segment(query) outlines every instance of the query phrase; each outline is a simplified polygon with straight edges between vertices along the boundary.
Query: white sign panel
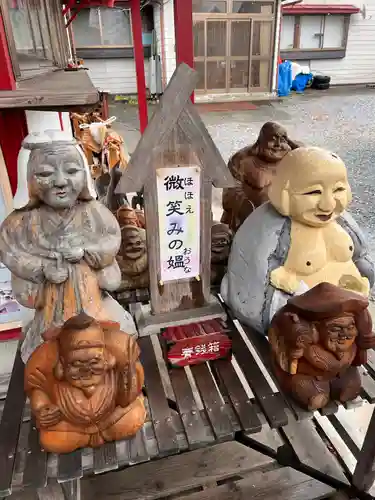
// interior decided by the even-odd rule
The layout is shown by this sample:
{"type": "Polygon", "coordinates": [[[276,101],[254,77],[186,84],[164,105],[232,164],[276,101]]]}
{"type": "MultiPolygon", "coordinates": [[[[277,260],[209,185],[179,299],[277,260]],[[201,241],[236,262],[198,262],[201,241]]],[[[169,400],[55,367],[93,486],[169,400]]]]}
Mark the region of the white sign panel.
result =
{"type": "Polygon", "coordinates": [[[157,189],[159,220],[160,259],[161,281],[165,282],[174,280],[196,278],[200,273],[200,179],[201,169],[197,166],[157,169],[157,189]]]}

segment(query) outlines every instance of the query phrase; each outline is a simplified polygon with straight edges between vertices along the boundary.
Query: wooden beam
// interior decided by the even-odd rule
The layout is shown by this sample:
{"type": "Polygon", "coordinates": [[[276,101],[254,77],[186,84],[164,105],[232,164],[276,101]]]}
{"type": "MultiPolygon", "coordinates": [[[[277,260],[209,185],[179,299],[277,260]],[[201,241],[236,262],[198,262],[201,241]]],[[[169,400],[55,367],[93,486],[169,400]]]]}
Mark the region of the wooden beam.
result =
{"type": "Polygon", "coordinates": [[[142,25],[140,0],[132,0],[131,5],[132,28],[135,60],[137,85],[138,101],[140,125],[140,130],[142,135],[146,128],[148,121],[147,98],[146,87],[144,61],[144,53],[142,37],[142,25]]]}
{"type": "Polygon", "coordinates": [[[375,448],[374,444],[375,422],[375,411],[374,411],[371,418],[357,462],[356,468],[355,468],[352,480],[353,485],[361,491],[368,491],[374,483],[375,477],[375,448]]]}
{"type": "MultiPolygon", "coordinates": [[[[177,64],[184,63],[188,65],[192,68],[194,67],[194,57],[193,34],[192,0],[174,0],[174,10],[176,53],[176,60],[177,64]]],[[[191,98],[192,102],[194,102],[194,93],[192,93],[191,98]]]]}

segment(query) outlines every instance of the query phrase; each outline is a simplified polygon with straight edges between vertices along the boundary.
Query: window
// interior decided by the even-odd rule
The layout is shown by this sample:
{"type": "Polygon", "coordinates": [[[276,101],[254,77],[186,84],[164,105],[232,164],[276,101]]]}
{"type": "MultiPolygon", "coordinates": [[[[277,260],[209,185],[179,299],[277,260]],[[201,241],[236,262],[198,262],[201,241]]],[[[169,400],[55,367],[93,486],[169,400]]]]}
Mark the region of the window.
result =
{"type": "Polygon", "coordinates": [[[31,77],[57,67],[62,67],[66,64],[67,44],[65,30],[62,23],[61,6],[59,0],[1,0],[0,4],[8,41],[14,72],[17,78],[31,77]]]}
{"type": "Polygon", "coordinates": [[[74,39],[77,48],[97,48],[104,47],[109,48],[132,47],[133,43],[132,41],[131,18],[130,9],[104,8],[98,8],[82,9],[73,21],[74,39]]]}
{"type": "Polygon", "coordinates": [[[340,14],[328,14],[324,15],[284,15],[282,21],[280,45],[281,51],[286,51],[281,57],[292,57],[295,59],[302,59],[341,58],[345,56],[346,44],[350,19],[350,15],[340,14]]]}

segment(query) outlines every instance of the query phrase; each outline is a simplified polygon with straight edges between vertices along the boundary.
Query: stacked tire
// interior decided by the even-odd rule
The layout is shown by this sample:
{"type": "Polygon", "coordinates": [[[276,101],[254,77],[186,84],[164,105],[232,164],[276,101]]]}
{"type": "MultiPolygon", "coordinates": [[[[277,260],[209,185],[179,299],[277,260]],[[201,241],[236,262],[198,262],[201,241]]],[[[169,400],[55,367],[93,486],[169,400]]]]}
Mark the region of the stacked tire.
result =
{"type": "Polygon", "coordinates": [[[330,88],[330,84],[331,78],[330,76],[322,75],[315,75],[312,83],[311,88],[319,90],[326,90],[330,88]]]}

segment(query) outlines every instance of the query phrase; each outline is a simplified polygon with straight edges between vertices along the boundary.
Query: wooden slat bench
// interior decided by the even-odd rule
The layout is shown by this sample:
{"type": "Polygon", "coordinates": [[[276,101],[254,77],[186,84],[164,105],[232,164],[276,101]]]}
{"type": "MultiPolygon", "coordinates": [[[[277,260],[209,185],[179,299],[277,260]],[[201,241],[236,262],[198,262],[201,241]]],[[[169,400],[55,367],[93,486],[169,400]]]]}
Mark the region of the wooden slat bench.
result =
{"type": "MultiPolygon", "coordinates": [[[[206,453],[235,445],[250,453],[246,467],[242,469],[234,464],[234,470],[229,475],[239,491],[251,492],[251,484],[262,486],[260,479],[246,479],[244,473],[258,474],[259,470],[281,466],[280,475],[270,472],[270,479],[277,489],[277,477],[283,478],[286,491],[298,483],[315,484],[317,495],[304,493],[294,499],[322,498],[336,489],[351,491],[351,473],[355,470],[346,465],[347,456],[341,456],[345,445],[355,458],[359,456],[358,443],[345,444],[349,433],[339,416],[348,412],[334,404],[325,411],[312,413],[301,409],[281,393],[270,369],[267,340],[229,320],[233,344],[233,361],[222,360],[169,371],[162,357],[159,339],[156,335],[139,339],[142,362],[145,372],[145,393],[148,410],[148,419],[142,430],[132,440],[108,444],[95,450],[87,449],[65,455],[47,454],[40,449],[37,432],[23,392],[23,363],[17,353],[4,406],[0,428],[0,499],[24,489],[38,493],[38,499],[58,498],[75,499],[81,498],[81,477],[92,477],[82,482],[84,498],[95,498],[89,495],[90,488],[115,489],[116,482],[124,484],[129,481],[126,491],[131,491],[128,496],[118,496],[118,499],[165,498],[159,490],[137,497],[131,481],[139,474],[139,481],[158,483],[161,473],[158,466],[194,462],[202,465],[197,478],[193,476],[193,486],[200,490],[193,495],[203,495],[202,498],[223,498],[230,487],[219,482],[228,475],[220,468],[220,474],[207,470],[213,464],[193,457],[206,457],[206,453]],[[213,480],[218,493],[202,491],[213,480]],[[109,476],[101,474],[119,469],[126,469],[109,476]],[[340,439],[345,443],[341,447],[337,444],[340,439]],[[290,477],[290,485],[286,484],[286,477],[290,477]],[[335,432],[339,438],[332,439],[335,432]],[[291,473],[289,467],[297,470],[291,473]]],[[[369,367],[363,398],[372,403],[375,392],[375,382],[369,367]]],[[[191,478],[171,487],[169,495],[193,489],[191,478]]],[[[232,465],[229,451],[225,461],[229,469],[232,465]]]]}

